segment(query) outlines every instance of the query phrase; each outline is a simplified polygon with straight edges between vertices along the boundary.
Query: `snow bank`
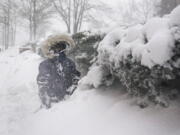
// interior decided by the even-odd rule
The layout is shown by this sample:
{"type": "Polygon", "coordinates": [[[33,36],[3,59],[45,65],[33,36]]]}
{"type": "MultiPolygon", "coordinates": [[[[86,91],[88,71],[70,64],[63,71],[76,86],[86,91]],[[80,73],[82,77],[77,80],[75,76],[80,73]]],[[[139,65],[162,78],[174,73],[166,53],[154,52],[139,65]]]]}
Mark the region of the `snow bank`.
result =
{"type": "Polygon", "coordinates": [[[147,43],[145,48],[142,53],[142,55],[141,64],[147,66],[151,68],[152,67],[155,65],[159,65],[163,66],[167,61],[171,59],[174,53],[173,54],[174,42],[175,42],[173,37],[170,31],[168,30],[162,30],[160,31],[154,35],[152,39],[147,43]]]}
{"type": "Polygon", "coordinates": [[[162,66],[167,63],[166,62],[172,58],[173,54],[174,43],[175,41],[173,36],[169,28],[169,26],[168,19],[164,18],[153,18],[147,22],[144,27],[144,33],[148,43],[144,45],[146,45],[146,46],[142,53],[142,59],[140,60],[142,65],[149,66],[147,67],[151,68],[156,65],[160,65],[162,66]]]}
{"type": "Polygon", "coordinates": [[[168,20],[169,19],[163,18],[155,17],[157,18],[153,18],[148,21],[144,26],[143,28],[144,34],[145,34],[147,39],[150,40],[155,36],[156,36],[156,34],[162,31],[167,30],[169,29],[168,20]]]}
{"type": "Polygon", "coordinates": [[[69,99],[65,101],[55,105],[49,110],[42,110],[30,117],[29,116],[28,123],[26,120],[23,124],[22,132],[17,135],[21,135],[70,135],[127,135],[179,135],[180,131],[179,130],[180,121],[179,112],[179,107],[175,105],[167,109],[163,109],[160,107],[144,109],[141,109],[133,105],[135,100],[130,99],[127,95],[120,92],[121,86],[117,85],[117,86],[113,88],[109,88],[95,89],[85,91],[79,90],[69,99]]]}
{"type": "MultiPolygon", "coordinates": [[[[180,123],[179,110],[180,107],[175,103],[167,109],[164,109],[158,106],[145,109],[141,109],[133,104],[135,104],[135,100],[123,93],[123,87],[117,84],[111,87],[87,90],[81,89],[76,90],[73,96],[57,104],[54,104],[52,108],[48,110],[43,109],[35,113],[34,112],[38,109],[39,103],[37,92],[36,79],[38,65],[41,60],[37,55],[30,52],[25,52],[19,55],[18,53],[13,54],[9,51],[8,51],[0,55],[0,73],[7,72],[2,77],[0,81],[3,86],[1,84],[0,99],[0,134],[5,135],[82,135],[120,135],[118,134],[132,135],[136,134],[141,135],[180,135],[179,127],[180,123]]],[[[99,68],[94,66],[92,69],[97,76],[91,76],[90,80],[98,81],[95,77],[101,76],[99,68]]],[[[14,49],[12,52],[16,52],[14,49]]]]}
{"type": "Polygon", "coordinates": [[[90,72],[87,73],[89,74],[82,79],[81,80],[79,83],[80,84],[94,86],[95,88],[99,87],[102,83],[103,73],[104,73],[102,67],[98,66],[95,66],[91,68],[90,72]]]}
{"type": "Polygon", "coordinates": [[[19,123],[22,119],[30,114],[36,110],[39,106],[39,101],[37,87],[36,82],[36,78],[38,71],[38,67],[40,60],[41,62],[40,57],[35,54],[31,52],[27,51],[21,54],[18,54],[18,49],[16,48],[12,48],[0,54],[0,72],[1,76],[0,81],[0,87],[1,91],[0,92],[0,116],[1,114],[0,121],[0,134],[3,135],[10,135],[15,132],[19,127],[21,130],[19,123]]]}
{"type": "Polygon", "coordinates": [[[180,13],[180,6],[179,6],[173,10],[170,15],[170,20],[171,26],[180,26],[180,17],[179,19],[180,13]]]}

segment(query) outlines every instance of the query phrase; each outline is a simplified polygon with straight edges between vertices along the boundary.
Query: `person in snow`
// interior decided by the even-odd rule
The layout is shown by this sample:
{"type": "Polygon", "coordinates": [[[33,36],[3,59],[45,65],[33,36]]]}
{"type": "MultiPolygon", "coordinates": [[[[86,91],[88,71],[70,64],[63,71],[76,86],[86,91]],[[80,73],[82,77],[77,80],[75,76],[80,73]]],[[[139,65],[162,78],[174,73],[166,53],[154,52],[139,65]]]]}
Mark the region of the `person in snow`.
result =
{"type": "Polygon", "coordinates": [[[51,107],[51,103],[56,102],[58,102],[64,99],[65,95],[71,95],[75,88],[74,86],[76,86],[80,76],[80,72],[76,70],[75,64],[71,59],[67,58],[66,54],[65,53],[68,48],[74,46],[75,44],[72,38],[66,35],[55,35],[57,36],[52,36],[47,39],[42,45],[41,49],[42,49],[43,54],[47,59],[41,62],[39,66],[39,73],[37,77],[37,83],[39,87],[39,96],[41,100],[43,106],[47,107],[45,108],[49,108],[51,107]]]}

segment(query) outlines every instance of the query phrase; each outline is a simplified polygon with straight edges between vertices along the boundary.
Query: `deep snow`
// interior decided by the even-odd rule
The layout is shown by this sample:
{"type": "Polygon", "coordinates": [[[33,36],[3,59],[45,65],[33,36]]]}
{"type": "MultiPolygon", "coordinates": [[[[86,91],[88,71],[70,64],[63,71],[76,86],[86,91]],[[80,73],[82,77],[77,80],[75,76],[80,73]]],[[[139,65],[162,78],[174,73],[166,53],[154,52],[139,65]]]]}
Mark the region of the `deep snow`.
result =
{"type": "Polygon", "coordinates": [[[33,112],[39,105],[39,99],[37,95],[36,75],[37,75],[38,70],[38,65],[41,60],[42,59],[38,56],[28,51],[20,55],[18,55],[18,49],[16,48],[12,48],[5,52],[1,53],[0,54],[0,76],[1,74],[0,81],[0,131],[0,135],[11,135],[17,130],[22,128],[18,126],[18,122],[33,112]]]}
{"type": "Polygon", "coordinates": [[[140,109],[134,104],[135,100],[125,94],[122,87],[118,84],[113,85],[113,87],[106,88],[92,89],[82,86],[76,91],[72,97],[67,97],[67,100],[54,105],[51,109],[47,110],[44,109],[37,111],[40,104],[37,93],[36,77],[38,72],[38,65],[42,58],[31,52],[25,52],[19,55],[15,48],[0,54],[0,72],[1,76],[0,81],[0,85],[1,89],[0,94],[0,135],[93,135],[146,135],[180,135],[180,107],[176,102],[172,102],[169,108],[162,108],[158,106],[151,106],[145,109],[140,109]]]}
{"type": "Polygon", "coordinates": [[[23,124],[26,126],[22,129],[26,129],[25,132],[20,133],[23,135],[60,135],[58,134],[65,135],[117,135],[121,134],[126,135],[179,135],[180,132],[179,127],[179,122],[180,118],[179,113],[179,108],[176,106],[172,106],[168,109],[164,109],[159,107],[154,107],[146,109],[141,109],[134,105],[134,101],[130,99],[131,98],[119,91],[119,88],[114,88],[110,90],[106,89],[96,90],[78,91],[72,98],[60,103],[56,105],[50,110],[43,110],[34,115],[29,118],[29,123],[23,124]]]}

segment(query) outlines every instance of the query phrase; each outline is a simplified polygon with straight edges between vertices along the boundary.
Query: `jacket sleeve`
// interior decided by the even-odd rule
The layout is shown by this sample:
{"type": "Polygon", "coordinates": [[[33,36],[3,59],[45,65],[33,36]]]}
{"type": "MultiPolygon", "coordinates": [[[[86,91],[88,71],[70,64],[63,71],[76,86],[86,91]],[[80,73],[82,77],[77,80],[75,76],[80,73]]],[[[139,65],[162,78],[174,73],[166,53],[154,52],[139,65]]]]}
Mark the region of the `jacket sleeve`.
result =
{"type": "Polygon", "coordinates": [[[76,66],[74,62],[73,61],[71,65],[72,75],[72,80],[73,84],[77,84],[80,78],[81,74],[76,68],[76,66]]]}
{"type": "Polygon", "coordinates": [[[51,86],[50,81],[50,73],[47,63],[43,62],[41,64],[40,62],[39,69],[39,73],[37,77],[37,82],[39,89],[39,96],[43,104],[47,106],[49,104],[49,100],[48,91],[49,91],[51,86]]]}

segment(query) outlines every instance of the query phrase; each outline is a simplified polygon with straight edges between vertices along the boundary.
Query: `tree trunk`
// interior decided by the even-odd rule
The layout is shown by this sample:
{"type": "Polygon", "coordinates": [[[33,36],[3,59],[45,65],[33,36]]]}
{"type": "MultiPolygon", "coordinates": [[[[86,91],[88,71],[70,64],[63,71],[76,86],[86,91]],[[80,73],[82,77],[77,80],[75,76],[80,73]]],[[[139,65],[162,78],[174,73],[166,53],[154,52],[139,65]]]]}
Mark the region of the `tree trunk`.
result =
{"type": "Polygon", "coordinates": [[[17,26],[16,19],[15,20],[14,31],[13,36],[14,34],[13,39],[13,43],[15,46],[16,42],[16,32],[17,28],[16,30],[17,26]]]}
{"type": "Polygon", "coordinates": [[[10,0],[8,0],[8,7],[7,20],[7,38],[6,42],[7,40],[6,48],[4,49],[8,49],[9,45],[10,40],[9,42],[10,38],[10,0]]]}
{"type": "Polygon", "coordinates": [[[3,24],[3,46],[5,50],[6,47],[6,17],[4,17],[3,24]]]}
{"type": "Polygon", "coordinates": [[[33,41],[36,40],[36,28],[37,30],[36,23],[36,0],[33,0],[33,41]]]}
{"type": "Polygon", "coordinates": [[[30,35],[29,39],[31,42],[33,38],[32,37],[32,32],[33,34],[32,27],[32,20],[30,16],[29,23],[29,37],[30,35]]]}

